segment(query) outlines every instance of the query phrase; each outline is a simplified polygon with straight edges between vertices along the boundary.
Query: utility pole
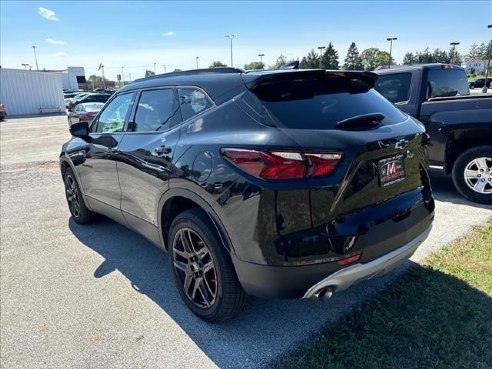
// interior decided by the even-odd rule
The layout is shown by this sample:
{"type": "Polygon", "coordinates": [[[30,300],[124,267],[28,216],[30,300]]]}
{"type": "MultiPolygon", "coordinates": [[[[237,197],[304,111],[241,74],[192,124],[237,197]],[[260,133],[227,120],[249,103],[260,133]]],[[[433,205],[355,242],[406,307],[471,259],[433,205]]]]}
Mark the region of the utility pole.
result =
{"type": "Polygon", "coordinates": [[[386,40],[390,42],[390,50],[389,55],[388,68],[391,68],[392,52],[392,42],[397,40],[397,38],[395,37],[391,38],[387,38],[386,40]]]}
{"type": "Polygon", "coordinates": [[[453,53],[452,57],[450,61],[451,64],[454,64],[454,60],[456,53],[456,46],[460,44],[460,42],[451,42],[450,44],[452,47],[453,53]]]}
{"type": "Polygon", "coordinates": [[[156,62],[154,62],[154,76],[156,73],[156,62]]]}
{"type": "Polygon", "coordinates": [[[199,57],[197,55],[196,57],[196,69],[198,69],[198,61],[199,57]]]}
{"type": "Polygon", "coordinates": [[[230,66],[233,67],[233,47],[232,40],[233,40],[235,36],[234,34],[229,34],[231,35],[225,35],[225,37],[230,39],[230,56],[231,62],[230,66]]]}
{"type": "Polygon", "coordinates": [[[124,86],[124,79],[125,81],[124,74],[124,66],[121,66],[121,73],[122,83],[124,86]]]}
{"type": "Polygon", "coordinates": [[[166,65],[162,65],[164,73],[166,73],[166,65]]]}
{"type": "MultiPolygon", "coordinates": [[[[492,43],[489,42],[490,46],[487,50],[488,52],[488,60],[486,68],[486,72],[484,85],[482,89],[482,93],[486,93],[487,91],[488,76],[489,74],[490,64],[492,53],[492,43]]],[[[486,27],[488,28],[492,28],[492,24],[490,24],[486,27]]]]}
{"type": "Polygon", "coordinates": [[[36,46],[32,46],[34,54],[36,66],[36,67],[39,72],[39,68],[36,54],[36,46]]]}
{"type": "Polygon", "coordinates": [[[322,62],[323,50],[327,47],[323,46],[319,46],[318,48],[320,51],[319,67],[321,70],[322,66],[322,62]]]}
{"type": "Polygon", "coordinates": [[[266,55],[262,53],[257,55],[260,57],[260,63],[262,63],[262,57],[266,55]]]}

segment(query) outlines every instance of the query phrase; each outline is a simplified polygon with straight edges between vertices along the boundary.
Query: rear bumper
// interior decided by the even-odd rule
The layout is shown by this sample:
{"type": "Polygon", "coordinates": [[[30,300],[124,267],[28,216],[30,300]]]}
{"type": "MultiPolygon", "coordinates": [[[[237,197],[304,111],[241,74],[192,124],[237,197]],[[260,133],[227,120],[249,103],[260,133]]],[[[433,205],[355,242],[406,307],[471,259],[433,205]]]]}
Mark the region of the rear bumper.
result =
{"type": "Polygon", "coordinates": [[[331,275],[325,278],[308,289],[303,298],[309,298],[316,297],[320,291],[329,287],[334,292],[341,291],[348,288],[354,284],[366,280],[385,274],[399,266],[406,260],[411,257],[418,247],[427,237],[431,230],[432,224],[427,229],[405,245],[395,250],[372,261],[362,264],[362,263],[353,265],[338,271],[331,275]]]}
{"type": "Polygon", "coordinates": [[[354,284],[386,273],[400,265],[413,254],[418,247],[427,237],[432,227],[430,224],[426,229],[410,241],[397,249],[365,263],[360,263],[346,267],[341,267],[335,262],[297,266],[270,266],[245,262],[233,257],[233,262],[240,282],[247,293],[254,296],[273,298],[307,298],[314,297],[320,290],[329,287],[336,292],[347,288],[354,284]]]}

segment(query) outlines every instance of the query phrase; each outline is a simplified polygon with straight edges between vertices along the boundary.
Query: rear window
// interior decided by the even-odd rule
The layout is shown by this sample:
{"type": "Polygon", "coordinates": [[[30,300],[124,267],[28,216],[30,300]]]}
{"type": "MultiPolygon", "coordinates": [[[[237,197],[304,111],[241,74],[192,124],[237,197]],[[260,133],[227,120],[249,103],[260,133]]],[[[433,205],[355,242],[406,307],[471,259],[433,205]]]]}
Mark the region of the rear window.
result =
{"type": "Polygon", "coordinates": [[[393,103],[409,101],[411,78],[411,73],[397,73],[395,74],[380,75],[376,83],[375,89],[387,99],[393,103]]]}
{"type": "Polygon", "coordinates": [[[464,70],[458,69],[435,69],[428,71],[428,96],[432,98],[435,97],[447,97],[469,95],[469,85],[464,70]]]}
{"type": "MultiPolygon", "coordinates": [[[[367,84],[359,80],[323,78],[304,79],[266,83],[261,84],[254,89],[254,93],[264,107],[264,111],[259,113],[264,123],[271,125],[293,129],[333,129],[337,122],[360,115],[375,113],[383,114],[385,118],[381,121],[383,125],[394,124],[405,120],[406,116],[367,84]]],[[[258,104],[247,103],[252,107],[255,106],[258,111],[258,104]]]]}

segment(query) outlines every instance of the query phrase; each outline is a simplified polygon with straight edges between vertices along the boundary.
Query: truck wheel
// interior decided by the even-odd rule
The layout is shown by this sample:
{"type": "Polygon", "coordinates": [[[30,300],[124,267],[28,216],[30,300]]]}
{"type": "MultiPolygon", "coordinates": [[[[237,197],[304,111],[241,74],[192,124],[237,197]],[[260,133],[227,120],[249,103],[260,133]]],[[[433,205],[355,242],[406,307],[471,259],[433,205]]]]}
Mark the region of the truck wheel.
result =
{"type": "Polygon", "coordinates": [[[204,321],[215,323],[226,320],[236,315],[243,309],[246,299],[246,294],[240,284],[229,256],[213,225],[206,214],[199,209],[192,209],[181,213],[172,222],[169,234],[169,260],[175,283],[183,301],[192,312],[204,321]]]}
{"type": "Polygon", "coordinates": [[[466,198],[471,201],[486,204],[492,204],[492,146],[480,146],[464,151],[458,158],[454,164],[452,172],[453,183],[458,191],[466,198]]]}

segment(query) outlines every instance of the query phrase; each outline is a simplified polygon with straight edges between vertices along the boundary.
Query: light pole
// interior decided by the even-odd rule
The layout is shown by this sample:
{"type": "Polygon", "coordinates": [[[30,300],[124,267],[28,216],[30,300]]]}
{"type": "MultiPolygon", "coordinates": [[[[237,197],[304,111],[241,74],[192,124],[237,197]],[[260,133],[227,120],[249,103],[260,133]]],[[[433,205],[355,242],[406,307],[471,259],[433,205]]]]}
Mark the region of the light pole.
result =
{"type": "Polygon", "coordinates": [[[198,69],[198,62],[199,58],[200,57],[196,56],[196,69],[198,69]]]}
{"type": "Polygon", "coordinates": [[[320,52],[319,67],[322,68],[322,62],[323,50],[327,47],[323,46],[318,46],[320,47],[316,47],[320,50],[320,52]]]}
{"type": "Polygon", "coordinates": [[[162,65],[164,73],[166,73],[166,66],[164,65],[162,65]]]}
{"type": "Polygon", "coordinates": [[[154,76],[156,73],[156,62],[154,62],[154,76]]]}
{"type": "Polygon", "coordinates": [[[39,71],[38,63],[36,53],[36,46],[32,46],[34,54],[36,65],[37,70],[39,71]]]}
{"type": "Polygon", "coordinates": [[[390,48],[389,57],[388,68],[391,68],[392,52],[392,42],[397,40],[397,38],[395,37],[391,38],[387,38],[386,40],[390,42],[390,48]]]}
{"type": "Polygon", "coordinates": [[[27,70],[27,67],[30,65],[26,63],[23,63],[20,65],[24,66],[25,70],[27,70]]]}
{"type": "Polygon", "coordinates": [[[121,73],[122,83],[124,86],[124,79],[125,81],[124,74],[124,66],[121,66],[121,73]]]}
{"type": "Polygon", "coordinates": [[[235,36],[234,34],[229,34],[231,35],[225,35],[225,37],[230,39],[230,53],[231,65],[229,66],[233,67],[233,47],[232,40],[233,40],[235,36]]]}
{"type": "Polygon", "coordinates": [[[450,61],[452,65],[454,63],[454,59],[456,54],[456,46],[460,44],[460,42],[451,42],[450,45],[452,46],[452,50],[453,52],[451,60],[450,61]]]}
{"type": "Polygon", "coordinates": [[[264,56],[266,55],[262,53],[257,55],[260,57],[260,63],[263,64],[262,61],[263,56],[264,56]]]}
{"type": "MultiPolygon", "coordinates": [[[[489,42],[490,47],[488,49],[488,60],[486,68],[486,72],[484,85],[482,89],[482,93],[486,93],[487,91],[488,76],[490,67],[490,63],[492,54],[492,43],[489,42]]],[[[486,27],[488,28],[492,28],[492,24],[490,24],[486,27]]]]}

